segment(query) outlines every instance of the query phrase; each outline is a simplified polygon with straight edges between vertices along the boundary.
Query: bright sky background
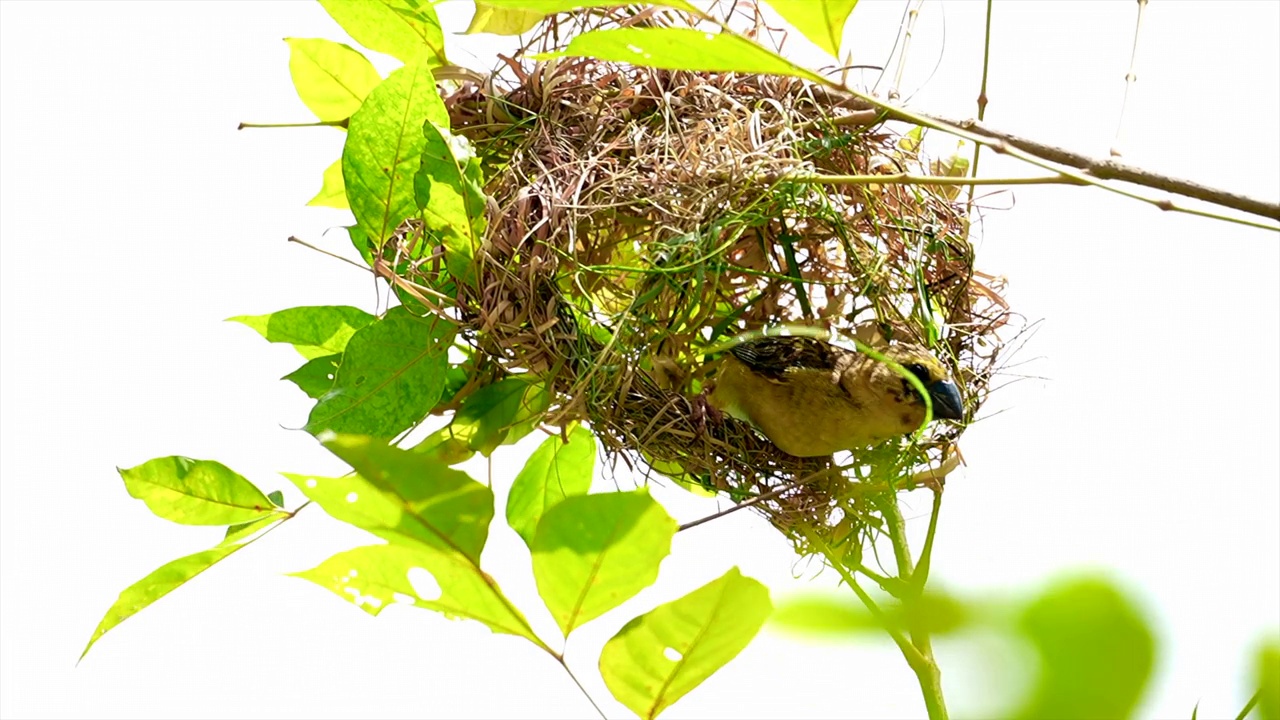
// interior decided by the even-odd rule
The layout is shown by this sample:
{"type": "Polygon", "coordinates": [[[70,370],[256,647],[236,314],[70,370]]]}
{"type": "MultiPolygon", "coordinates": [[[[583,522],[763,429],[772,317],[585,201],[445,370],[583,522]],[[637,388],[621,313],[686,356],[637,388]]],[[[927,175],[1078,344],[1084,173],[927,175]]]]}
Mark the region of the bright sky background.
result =
{"type": "MultiPolygon", "coordinates": [[[[298,503],[279,471],[336,475],[345,468],[301,431],[310,401],[281,377],[302,362],[295,353],[223,318],[313,304],[375,305],[369,276],[284,240],[291,234],[345,253],[342,212],[304,207],[344,140],[335,129],[235,131],[238,122],[306,122],[311,117],[291,89],[284,36],[346,39],[318,5],[307,3],[46,3],[0,2],[0,311],[3,321],[0,408],[0,716],[16,718],[391,717],[591,717],[591,709],[557,665],[523,641],[426,612],[391,609],[375,620],[306,581],[283,576],[366,540],[314,508],[105,636],[78,669],[75,658],[119,591],[170,559],[214,545],[221,530],[170,525],[127,496],[115,469],[171,453],[216,460],[298,503]]],[[[1158,210],[1093,189],[1038,187],[1018,190],[1014,211],[987,213],[979,267],[1009,277],[1013,307],[1043,325],[1019,356],[1034,379],[998,392],[963,442],[968,468],[949,479],[931,581],[960,593],[1028,592],[1064,572],[1103,568],[1149,610],[1161,642],[1157,679],[1142,712],[1151,717],[1234,716],[1249,694],[1244,669],[1261,635],[1280,626],[1280,236],[1158,210]]],[[[1125,151],[1130,162],[1273,199],[1280,195],[1280,3],[1154,2],[1149,6],[1125,151]]],[[[988,121],[1030,136],[1102,155],[1112,143],[1137,3],[997,3],[988,121]]],[[[918,717],[924,712],[914,678],[888,640],[813,644],[766,631],[734,662],[674,707],[669,717],[918,717]]],[[[833,583],[833,572],[818,578],[759,516],[740,513],[679,536],[657,585],[574,635],[568,660],[611,717],[625,717],[594,671],[600,645],[630,617],[703,584],[735,565],[769,585],[775,597],[833,583]]],[[[983,4],[927,2],[906,82],[915,108],[972,116],[980,71],[983,4]]],[[[985,671],[965,642],[937,646],[949,704],[957,717],[998,713],[992,697],[1016,681],[1021,658],[985,671]]],[[[483,561],[519,606],[539,607],[523,545],[498,522],[483,561]]],[[[848,26],[856,63],[882,63],[903,3],[863,2],[848,26]]],[[[717,502],[661,491],[657,496],[682,523],[717,509],[717,502]]],[[[495,456],[494,477],[512,477],[528,443],[495,456]]],[[[923,533],[928,499],[908,497],[912,531],[923,533]]],[[[983,173],[1010,172],[1013,165],[987,153],[983,173]]],[[[555,634],[548,618],[534,612],[535,627],[555,634]]],[[[465,2],[445,9],[465,24],[465,2]]]]}

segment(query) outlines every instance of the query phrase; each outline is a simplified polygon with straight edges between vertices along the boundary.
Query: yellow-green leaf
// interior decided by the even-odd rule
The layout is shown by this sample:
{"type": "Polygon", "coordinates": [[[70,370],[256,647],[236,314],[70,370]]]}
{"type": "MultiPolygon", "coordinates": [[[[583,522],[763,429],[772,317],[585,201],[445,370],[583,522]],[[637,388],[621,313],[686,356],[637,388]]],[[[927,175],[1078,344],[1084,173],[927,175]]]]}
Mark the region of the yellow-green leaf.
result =
{"type": "Polygon", "coordinates": [[[352,306],[302,306],[258,316],[237,316],[226,319],[230,322],[237,322],[252,328],[270,342],[291,344],[304,358],[311,359],[342,352],[356,331],[372,323],[376,317],[352,306]]]}
{"type": "Polygon", "coordinates": [[[342,161],[338,158],[324,172],[322,179],[322,186],[318,193],[306,204],[309,206],[329,207],[341,209],[349,209],[342,173],[342,161]]]}
{"type": "Polygon", "coordinates": [[[477,564],[485,543],[494,508],[493,491],[461,472],[421,454],[399,449],[372,438],[350,435],[330,435],[322,439],[328,449],[356,470],[356,474],[338,478],[286,475],[300,490],[332,516],[394,543],[422,545],[460,553],[477,564]]]}
{"type": "Polygon", "coordinates": [[[518,533],[527,545],[531,544],[540,519],[547,510],[567,497],[587,493],[593,479],[597,450],[594,435],[584,427],[576,425],[568,431],[568,442],[557,436],[549,437],[533,452],[513,482],[507,498],[506,515],[509,526],[518,533]]]}
{"type": "Polygon", "coordinates": [[[426,122],[423,129],[423,147],[420,167],[413,179],[416,202],[429,232],[445,247],[447,268],[455,279],[463,283],[471,283],[474,278],[473,257],[484,236],[486,225],[486,198],[480,160],[465,137],[451,133],[445,123],[426,122]]]}
{"type": "Polygon", "coordinates": [[[350,117],[360,106],[369,92],[383,80],[371,63],[359,52],[347,45],[323,39],[305,38],[285,38],[290,48],[290,71],[297,93],[305,105],[322,121],[338,121],[350,117]]]}
{"type": "Polygon", "coordinates": [[[339,25],[355,40],[369,49],[388,54],[407,64],[421,60],[433,68],[447,64],[442,28],[432,3],[428,0],[320,0],[320,4],[339,25]]]}
{"type": "Polygon", "coordinates": [[[643,489],[634,491],[570,496],[549,508],[540,520],[530,545],[535,579],[541,596],[564,635],[621,604],[656,580],[661,562],[670,552],[671,541],[679,525],[643,489]]]}
{"type": "Polygon", "coordinates": [[[731,660],[750,643],[772,610],[767,589],[757,581],[743,576],[736,567],[718,579],[674,601],[660,606],[628,623],[603,648],[599,664],[603,679],[616,699],[642,718],[654,718],[731,660]]]}
{"type": "Polygon", "coordinates": [[[386,607],[395,603],[435,610],[451,618],[471,619],[482,623],[495,632],[520,636],[542,645],[523,615],[505,596],[495,581],[462,554],[424,545],[400,545],[393,544],[360,547],[333,555],[315,568],[293,574],[326,588],[375,617],[386,607]]]}
{"type": "Polygon", "coordinates": [[[380,320],[361,329],[351,338],[336,372],[332,387],[311,410],[305,429],[312,434],[329,431],[389,438],[417,423],[433,408],[443,392],[448,365],[447,352],[455,328],[443,320],[414,316],[402,307],[394,307],[380,320]]]}
{"type": "Polygon", "coordinates": [[[158,516],[177,523],[193,525],[228,525],[251,522],[279,513],[269,498],[245,478],[218,462],[174,456],[153,459],[134,468],[118,469],[130,495],[145,502],[149,509],[158,516]]]}
{"type": "MultiPolygon", "coordinates": [[[[502,35],[519,35],[531,29],[547,15],[594,7],[609,7],[619,5],[618,0],[476,0],[474,17],[466,30],[466,34],[487,33],[502,35]]],[[[698,12],[696,8],[683,0],[660,0],[646,4],[671,7],[691,12],[698,12]]]]}
{"type": "Polygon", "coordinates": [[[259,537],[263,531],[284,519],[281,515],[262,519],[242,526],[213,548],[177,559],[165,564],[123,591],[96,628],[80,656],[81,660],[104,634],[188,581],[259,537]]]}
{"type": "Polygon", "coordinates": [[[380,248],[405,219],[418,215],[413,179],[419,169],[426,143],[422,128],[427,121],[448,126],[448,114],[440,97],[429,65],[419,62],[410,64],[394,72],[371,92],[359,109],[351,117],[342,157],[342,173],[349,206],[359,225],[364,228],[371,243],[380,248]]]}
{"type": "Polygon", "coordinates": [[[789,75],[825,83],[821,76],[748,39],[728,33],[715,33],[689,28],[618,28],[587,32],[573,38],[566,50],[536,56],[540,59],[570,56],[590,57],[642,66],[680,70],[789,75]]]}
{"type": "Polygon", "coordinates": [[[809,40],[832,56],[837,56],[841,47],[844,27],[858,0],[765,0],[769,5],[785,20],[801,32],[809,40]]]}

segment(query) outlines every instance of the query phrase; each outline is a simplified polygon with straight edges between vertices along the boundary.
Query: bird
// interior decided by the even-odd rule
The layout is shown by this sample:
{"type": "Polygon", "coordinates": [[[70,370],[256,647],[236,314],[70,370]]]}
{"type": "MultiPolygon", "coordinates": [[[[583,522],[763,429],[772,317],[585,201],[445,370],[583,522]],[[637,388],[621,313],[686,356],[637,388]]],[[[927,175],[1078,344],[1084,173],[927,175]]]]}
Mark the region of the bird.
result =
{"type": "MultiPolygon", "coordinates": [[[[870,445],[915,431],[925,420],[926,406],[917,388],[897,371],[869,355],[844,349],[810,336],[775,336],[749,340],[732,347],[716,375],[707,401],[714,408],[754,426],[781,450],[796,457],[817,457],[870,445]]],[[[962,420],[965,407],[957,386],[949,380],[945,368],[930,351],[913,343],[894,343],[879,352],[897,363],[921,381],[931,397],[933,419],[962,420]]]]}

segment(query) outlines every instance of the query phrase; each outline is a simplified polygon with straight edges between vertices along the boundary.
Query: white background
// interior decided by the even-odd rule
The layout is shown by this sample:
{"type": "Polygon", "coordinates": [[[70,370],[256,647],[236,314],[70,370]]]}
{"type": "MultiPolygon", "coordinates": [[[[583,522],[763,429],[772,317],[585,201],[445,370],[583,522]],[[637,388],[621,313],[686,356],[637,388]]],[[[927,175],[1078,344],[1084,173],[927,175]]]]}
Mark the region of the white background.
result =
{"type": "MultiPolygon", "coordinates": [[[[294,386],[276,379],[302,362],[296,354],[222,318],[312,304],[375,305],[373,282],[357,270],[284,241],[291,233],[346,253],[342,212],[303,207],[344,140],[336,129],[236,131],[237,122],[305,122],[311,118],[290,87],[284,36],[344,38],[318,5],[307,3],[46,3],[0,2],[0,238],[3,324],[0,401],[0,715],[7,717],[591,717],[591,709],[557,665],[522,641],[425,612],[393,608],[375,620],[308,582],[283,576],[366,539],[314,509],[118,627],[72,668],[95,625],[123,588],[172,558],[215,544],[220,531],[167,524],[127,496],[114,469],[172,453],[220,460],[266,489],[288,488],[279,471],[338,474],[344,468],[300,430],[310,403],[294,386]]],[[[1159,637],[1159,665],[1141,714],[1153,717],[1232,717],[1247,697],[1246,666],[1258,639],[1280,625],[1280,422],[1280,236],[1158,210],[1091,188],[1019,188],[1014,211],[987,213],[979,266],[1011,280],[1010,302],[1043,326],[1019,355],[1032,379],[1000,391],[964,439],[968,468],[949,480],[934,564],[935,583],[960,593],[1028,592],[1065,571],[1100,570],[1119,580],[1150,614],[1159,637]]],[[[1149,7],[1125,154],[1130,162],[1272,199],[1280,195],[1280,3],[1154,2],[1149,7]]],[[[1101,156],[1112,141],[1137,6],[1134,2],[996,3],[989,122],[1101,156]]],[[[767,631],[732,664],[670,710],[670,717],[919,717],[924,711],[912,675],[888,641],[812,643],[767,631]]],[[[658,584],[572,638],[569,661],[612,718],[623,716],[593,669],[599,647],[626,619],[739,566],[783,596],[833,582],[796,558],[765,521],[742,513],[679,536],[658,584]]],[[[925,4],[906,84],[914,107],[971,116],[978,87],[984,3],[925,4]]],[[[970,643],[948,641],[938,647],[949,703],[960,717],[996,713],[1017,684],[1020,656],[997,666],[977,662],[970,643]]],[[[848,41],[857,63],[882,63],[903,4],[864,2],[852,16],[848,41]]],[[[496,527],[484,562],[521,606],[537,607],[527,558],[515,534],[496,527]]],[[[660,491],[672,514],[687,522],[720,505],[660,491]]],[[[510,477],[527,445],[498,454],[493,476],[510,477]]],[[[928,498],[909,497],[912,532],[922,532],[928,498]]],[[[983,174],[1013,173],[1017,166],[987,153],[983,174]]],[[[453,2],[445,14],[465,24],[466,4],[453,2]]],[[[555,633],[546,617],[530,611],[546,638],[555,633]]],[[[482,68],[493,60],[472,37],[482,68]]]]}

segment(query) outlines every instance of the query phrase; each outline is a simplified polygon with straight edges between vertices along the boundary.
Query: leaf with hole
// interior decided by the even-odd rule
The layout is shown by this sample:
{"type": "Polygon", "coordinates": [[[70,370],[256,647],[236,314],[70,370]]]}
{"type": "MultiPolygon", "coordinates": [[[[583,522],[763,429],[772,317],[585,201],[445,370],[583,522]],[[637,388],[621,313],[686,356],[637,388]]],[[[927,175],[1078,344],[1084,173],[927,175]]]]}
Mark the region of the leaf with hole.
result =
{"type": "Polygon", "coordinates": [[[389,544],[360,547],[333,555],[315,568],[293,574],[328,589],[371,615],[377,615],[384,609],[394,603],[434,610],[453,618],[470,619],[484,624],[494,632],[524,637],[544,647],[520,612],[505,596],[494,580],[464,555],[426,545],[389,544]]]}
{"type": "Polygon", "coordinates": [[[662,605],[632,620],[606,643],[601,654],[599,666],[604,681],[616,699],[642,718],[654,718],[730,661],[750,643],[772,611],[767,589],[758,581],[742,576],[736,566],[716,580],[674,601],[662,605]]]}
{"type": "Polygon", "coordinates": [[[351,435],[327,435],[321,439],[325,447],[355,469],[356,474],[335,478],[294,475],[286,475],[300,490],[332,516],[394,543],[418,544],[459,553],[477,563],[485,543],[494,511],[493,492],[467,475],[427,456],[393,447],[373,438],[351,435]]]}

